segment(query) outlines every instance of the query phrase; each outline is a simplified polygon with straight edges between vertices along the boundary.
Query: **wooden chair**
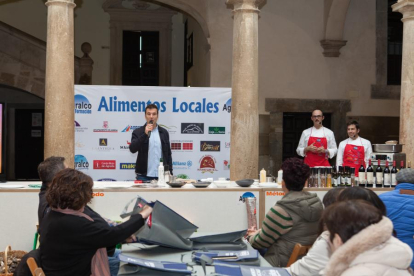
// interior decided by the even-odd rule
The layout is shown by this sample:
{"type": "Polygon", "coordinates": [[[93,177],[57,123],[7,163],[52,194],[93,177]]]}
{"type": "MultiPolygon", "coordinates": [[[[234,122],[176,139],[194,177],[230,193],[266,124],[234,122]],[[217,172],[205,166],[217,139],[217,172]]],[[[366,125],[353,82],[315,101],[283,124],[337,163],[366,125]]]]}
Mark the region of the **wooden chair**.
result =
{"type": "Polygon", "coordinates": [[[291,255],[287,264],[287,267],[290,267],[293,263],[297,261],[300,256],[302,256],[306,255],[312,246],[313,245],[308,245],[304,246],[299,243],[296,243],[293,250],[291,255]]]}
{"type": "Polygon", "coordinates": [[[32,257],[31,257],[27,259],[27,264],[32,274],[32,276],[45,276],[44,272],[43,272],[42,268],[38,267],[36,262],[34,258],[32,257]]]}

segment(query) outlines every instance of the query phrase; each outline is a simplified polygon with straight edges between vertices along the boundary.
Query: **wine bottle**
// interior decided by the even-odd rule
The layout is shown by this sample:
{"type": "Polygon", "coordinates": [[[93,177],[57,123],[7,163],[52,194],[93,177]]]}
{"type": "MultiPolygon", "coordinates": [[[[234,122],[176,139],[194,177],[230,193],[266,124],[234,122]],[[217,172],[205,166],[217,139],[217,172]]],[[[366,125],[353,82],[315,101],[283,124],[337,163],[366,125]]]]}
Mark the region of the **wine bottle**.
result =
{"type": "Polygon", "coordinates": [[[350,176],[351,186],[353,187],[357,185],[356,182],[355,172],[355,168],[353,167],[351,167],[350,170],[350,176]]]}
{"type": "Polygon", "coordinates": [[[369,161],[369,165],[368,165],[366,174],[367,178],[367,187],[368,187],[372,188],[374,183],[374,171],[372,166],[372,162],[370,158],[369,161]]]}
{"type": "Polygon", "coordinates": [[[362,163],[358,171],[359,175],[358,177],[359,179],[359,186],[361,187],[365,187],[366,183],[366,176],[365,169],[362,163]]]}
{"type": "Polygon", "coordinates": [[[332,187],[338,187],[339,183],[338,185],[338,175],[337,170],[335,165],[333,168],[332,166],[332,187]]]}
{"type": "Polygon", "coordinates": [[[404,162],[403,159],[400,163],[400,169],[399,170],[405,169],[404,168],[404,162]]]}
{"type": "Polygon", "coordinates": [[[381,166],[381,160],[378,160],[378,164],[376,170],[376,188],[382,188],[383,186],[383,172],[381,166]]]}
{"type": "Polygon", "coordinates": [[[383,182],[384,188],[390,188],[391,186],[391,172],[389,168],[389,163],[387,159],[386,163],[383,176],[384,177],[383,182]]]}
{"type": "Polygon", "coordinates": [[[346,185],[346,176],[344,171],[345,169],[345,167],[341,166],[339,166],[340,176],[340,185],[341,187],[345,187],[346,185]]]}
{"type": "Polygon", "coordinates": [[[411,161],[407,161],[407,168],[411,168],[411,161]]]}
{"type": "Polygon", "coordinates": [[[345,171],[346,179],[345,184],[347,187],[351,187],[351,171],[349,166],[347,166],[345,167],[345,171]]]}
{"type": "MultiPolygon", "coordinates": [[[[393,187],[397,185],[396,175],[398,171],[396,167],[396,162],[395,159],[393,162],[393,166],[391,170],[391,184],[393,187]]],[[[401,162],[403,162],[402,160],[401,162]]]]}

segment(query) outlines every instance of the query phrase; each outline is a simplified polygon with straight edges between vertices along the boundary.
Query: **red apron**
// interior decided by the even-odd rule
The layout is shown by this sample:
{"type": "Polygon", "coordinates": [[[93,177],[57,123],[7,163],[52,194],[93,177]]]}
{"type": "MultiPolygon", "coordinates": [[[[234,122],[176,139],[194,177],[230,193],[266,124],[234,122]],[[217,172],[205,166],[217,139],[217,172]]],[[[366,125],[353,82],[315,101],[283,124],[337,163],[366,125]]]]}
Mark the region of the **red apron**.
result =
{"type": "Polygon", "coordinates": [[[347,144],[344,150],[343,159],[343,166],[347,166],[355,168],[355,176],[358,177],[359,173],[359,169],[362,163],[365,169],[366,166],[365,161],[365,154],[361,139],[360,138],[361,146],[351,145],[347,143],[347,144]]]}
{"type": "MultiPolygon", "coordinates": [[[[307,152],[305,157],[304,159],[304,163],[308,165],[309,167],[324,166],[330,166],[329,162],[327,159],[327,155],[324,153],[315,153],[308,151],[310,152],[307,152]]],[[[312,134],[312,129],[314,128],[311,128],[311,133],[307,145],[309,146],[312,144],[317,147],[324,147],[325,151],[327,148],[327,141],[326,137],[313,137],[312,134]]]]}

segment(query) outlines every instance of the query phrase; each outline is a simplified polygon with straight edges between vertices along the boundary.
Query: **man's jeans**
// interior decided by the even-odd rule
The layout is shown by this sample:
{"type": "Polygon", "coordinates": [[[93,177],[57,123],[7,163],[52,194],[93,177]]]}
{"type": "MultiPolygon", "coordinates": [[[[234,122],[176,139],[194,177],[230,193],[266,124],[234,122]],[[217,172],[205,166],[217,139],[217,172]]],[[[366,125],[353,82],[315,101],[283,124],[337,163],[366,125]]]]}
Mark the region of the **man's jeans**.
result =
{"type": "Polygon", "coordinates": [[[121,250],[117,249],[116,249],[112,257],[109,257],[108,255],[109,267],[111,276],[117,276],[118,274],[119,269],[120,265],[120,259],[119,261],[118,256],[121,252],[121,250]]]}

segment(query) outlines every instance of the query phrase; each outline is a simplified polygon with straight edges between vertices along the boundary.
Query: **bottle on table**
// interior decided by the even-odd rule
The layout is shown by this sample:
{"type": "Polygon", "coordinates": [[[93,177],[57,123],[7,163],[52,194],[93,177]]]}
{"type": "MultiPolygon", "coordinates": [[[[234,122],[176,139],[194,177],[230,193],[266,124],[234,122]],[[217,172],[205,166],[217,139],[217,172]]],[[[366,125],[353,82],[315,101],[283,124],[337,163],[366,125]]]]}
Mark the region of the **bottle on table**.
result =
{"type": "Polygon", "coordinates": [[[391,170],[389,168],[389,163],[387,159],[383,174],[383,184],[384,188],[390,188],[391,186],[391,170]]]}
{"type": "Polygon", "coordinates": [[[164,169],[163,160],[164,159],[160,158],[160,163],[158,169],[158,185],[160,185],[165,184],[164,173],[164,169]]]}
{"type": "Polygon", "coordinates": [[[345,187],[346,185],[347,180],[346,179],[345,167],[341,166],[339,166],[340,176],[340,185],[341,187],[345,187]]]}
{"type": "Polygon", "coordinates": [[[398,170],[401,170],[405,168],[404,166],[404,162],[403,159],[400,163],[400,169],[398,170]]]}
{"type": "Polygon", "coordinates": [[[351,167],[350,170],[350,175],[351,185],[352,187],[357,186],[356,184],[355,169],[356,168],[351,167]]]}
{"type": "MultiPolygon", "coordinates": [[[[396,167],[396,162],[394,159],[393,164],[393,166],[391,170],[391,184],[394,188],[397,184],[396,175],[398,173],[398,169],[396,167]]],[[[402,160],[401,162],[403,162],[402,160]]]]}
{"type": "Polygon", "coordinates": [[[349,166],[346,166],[345,169],[345,186],[347,187],[351,187],[351,171],[349,166]]]}
{"type": "Polygon", "coordinates": [[[332,169],[333,168],[329,167],[328,166],[327,171],[326,185],[328,188],[332,188],[332,169]]]}
{"type": "Polygon", "coordinates": [[[369,161],[369,165],[368,165],[366,174],[367,182],[366,187],[371,188],[373,187],[374,181],[374,171],[372,166],[372,162],[370,158],[369,161]]]}
{"type": "Polygon", "coordinates": [[[411,161],[407,161],[407,168],[411,168],[411,161]]]}
{"type": "Polygon", "coordinates": [[[365,169],[362,163],[358,171],[359,175],[358,177],[359,181],[359,186],[361,187],[365,187],[366,185],[366,176],[365,169]]]}
{"type": "Polygon", "coordinates": [[[266,181],[266,169],[265,171],[263,167],[262,170],[260,172],[260,183],[265,183],[266,181]]]}
{"type": "Polygon", "coordinates": [[[318,187],[323,188],[327,187],[326,186],[326,172],[325,168],[320,168],[320,186],[318,187]]]}
{"type": "Polygon", "coordinates": [[[332,187],[337,187],[339,186],[338,179],[338,175],[337,171],[336,166],[333,166],[332,169],[332,187]]]}
{"type": "Polygon", "coordinates": [[[383,171],[381,167],[381,160],[378,160],[378,164],[375,172],[376,179],[375,184],[376,182],[376,188],[382,188],[383,186],[383,171]]]}

